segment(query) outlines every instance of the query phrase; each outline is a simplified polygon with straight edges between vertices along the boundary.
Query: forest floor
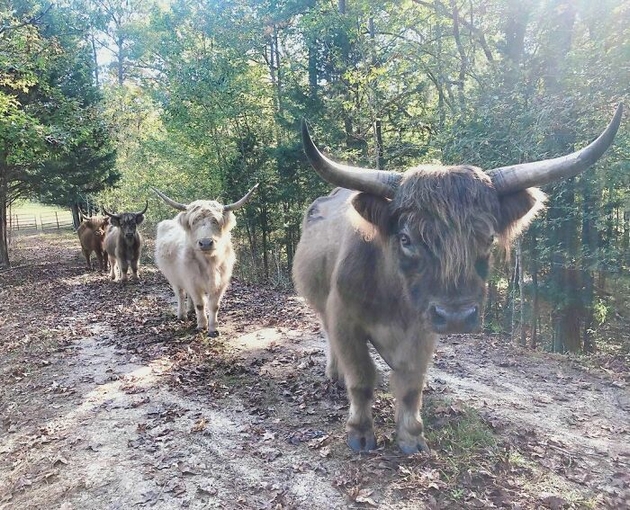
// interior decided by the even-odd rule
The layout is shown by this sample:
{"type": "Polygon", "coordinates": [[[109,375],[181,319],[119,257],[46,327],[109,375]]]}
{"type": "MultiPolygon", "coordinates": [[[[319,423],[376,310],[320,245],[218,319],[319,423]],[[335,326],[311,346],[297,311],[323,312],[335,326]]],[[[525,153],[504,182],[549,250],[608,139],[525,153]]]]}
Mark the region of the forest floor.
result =
{"type": "Polygon", "coordinates": [[[131,508],[320,509],[371,508],[393,509],[450,508],[630,508],[630,376],[625,365],[610,364],[605,370],[576,358],[520,350],[497,338],[478,335],[444,338],[439,344],[425,391],[424,419],[432,454],[402,455],[394,443],[393,400],[388,387],[388,369],[380,362],[382,377],[374,408],[378,450],[357,456],[345,444],[344,424],[348,406],[344,391],[329,383],[324,376],[325,344],[315,316],[296,296],[234,281],[219,313],[221,336],[214,340],[194,332],[192,322],[174,318],[174,301],[167,283],[152,264],[149,246],[139,283],[118,284],[108,281],[106,274],[86,271],[75,236],[43,234],[15,238],[12,245],[13,268],[0,272],[0,509],[127,509],[131,508]]]}

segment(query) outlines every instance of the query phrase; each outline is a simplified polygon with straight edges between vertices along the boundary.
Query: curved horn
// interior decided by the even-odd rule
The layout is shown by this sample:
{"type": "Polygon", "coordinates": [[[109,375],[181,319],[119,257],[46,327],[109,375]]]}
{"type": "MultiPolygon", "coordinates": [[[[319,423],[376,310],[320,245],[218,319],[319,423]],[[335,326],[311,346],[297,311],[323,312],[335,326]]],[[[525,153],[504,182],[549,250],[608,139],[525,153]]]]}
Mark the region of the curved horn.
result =
{"type": "Polygon", "coordinates": [[[361,191],[392,199],[402,178],[401,174],[395,172],[354,167],[337,163],[325,157],[313,143],[305,120],[302,119],[302,138],[305,154],[318,175],[331,184],[353,190],[361,191]]]}
{"type": "Polygon", "coordinates": [[[545,185],[551,182],[566,179],[577,175],[596,162],[612,143],[620,124],[623,109],[623,105],[619,104],[614,116],[602,134],[590,144],[578,151],[565,156],[541,161],[514,165],[493,169],[488,172],[497,191],[500,195],[510,193],[532,187],[545,185]]]}
{"type": "Polygon", "coordinates": [[[120,217],[121,216],[117,214],[113,214],[107,211],[105,207],[103,205],[102,209],[105,214],[110,217],[117,218],[119,219],[120,217]]]}
{"type": "Polygon", "coordinates": [[[145,208],[141,211],[133,213],[136,215],[142,215],[147,211],[148,207],[148,200],[145,200],[145,208]]]}
{"type": "Polygon", "coordinates": [[[236,202],[224,206],[224,211],[232,211],[240,208],[246,204],[250,199],[252,195],[259,185],[259,182],[248,191],[246,195],[236,202]]]}
{"type": "Polygon", "coordinates": [[[155,188],[151,187],[152,190],[169,205],[178,210],[182,211],[186,211],[188,206],[185,204],[180,203],[176,202],[155,188]]]}

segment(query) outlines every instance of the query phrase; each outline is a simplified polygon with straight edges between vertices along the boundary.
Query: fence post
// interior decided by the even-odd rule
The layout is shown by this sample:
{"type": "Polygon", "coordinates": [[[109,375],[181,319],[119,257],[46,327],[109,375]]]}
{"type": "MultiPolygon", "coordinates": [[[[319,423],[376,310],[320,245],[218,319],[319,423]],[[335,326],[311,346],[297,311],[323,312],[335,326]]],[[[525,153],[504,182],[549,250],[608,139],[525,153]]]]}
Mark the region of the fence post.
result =
{"type": "Polygon", "coordinates": [[[55,210],[55,215],[57,227],[58,232],[60,229],[59,221],[58,217],[58,214],[55,210]]]}

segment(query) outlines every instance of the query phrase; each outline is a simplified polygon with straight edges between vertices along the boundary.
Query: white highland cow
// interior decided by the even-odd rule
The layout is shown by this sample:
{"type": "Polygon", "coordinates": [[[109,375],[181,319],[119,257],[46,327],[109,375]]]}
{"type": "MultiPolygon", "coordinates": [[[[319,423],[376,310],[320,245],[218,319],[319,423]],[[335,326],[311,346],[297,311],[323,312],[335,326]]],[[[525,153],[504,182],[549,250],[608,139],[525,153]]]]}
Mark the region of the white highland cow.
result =
{"type": "Polygon", "coordinates": [[[158,225],[155,252],[155,262],[171,285],[177,299],[177,318],[184,319],[188,310],[195,309],[198,331],[207,331],[210,337],[218,336],[217,325],[217,315],[221,299],[230,281],[236,257],[231,243],[231,231],[237,223],[233,211],[246,204],[258,185],[255,185],[245,196],[235,203],[223,205],[216,201],[198,200],[185,204],[177,203],[153,187],[153,189],[165,202],[181,212],[174,219],[161,221],[158,225]]]}

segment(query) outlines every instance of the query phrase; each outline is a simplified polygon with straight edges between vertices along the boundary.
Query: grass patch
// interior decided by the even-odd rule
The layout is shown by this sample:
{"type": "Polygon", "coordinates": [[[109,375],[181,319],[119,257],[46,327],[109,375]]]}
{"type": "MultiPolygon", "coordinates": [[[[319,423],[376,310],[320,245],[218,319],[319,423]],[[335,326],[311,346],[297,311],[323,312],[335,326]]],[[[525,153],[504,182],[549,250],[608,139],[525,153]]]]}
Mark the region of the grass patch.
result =
{"type": "Polygon", "coordinates": [[[443,474],[452,481],[473,467],[477,470],[487,469],[492,470],[502,453],[496,436],[476,410],[461,403],[449,400],[442,397],[428,396],[424,403],[425,429],[428,441],[444,460],[448,468],[443,474]]]}
{"type": "Polygon", "coordinates": [[[35,215],[58,212],[68,213],[70,212],[69,208],[62,208],[58,206],[48,205],[30,201],[18,201],[12,206],[11,211],[12,214],[31,214],[35,215]]]}

